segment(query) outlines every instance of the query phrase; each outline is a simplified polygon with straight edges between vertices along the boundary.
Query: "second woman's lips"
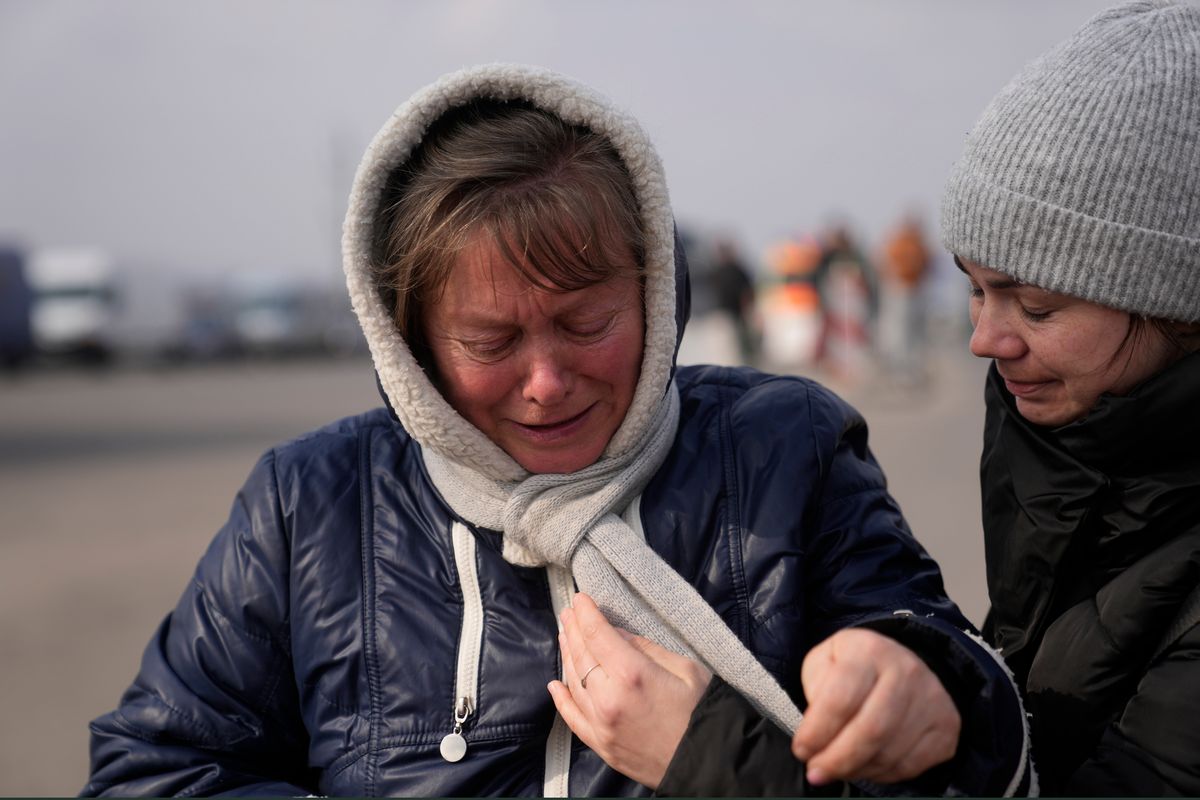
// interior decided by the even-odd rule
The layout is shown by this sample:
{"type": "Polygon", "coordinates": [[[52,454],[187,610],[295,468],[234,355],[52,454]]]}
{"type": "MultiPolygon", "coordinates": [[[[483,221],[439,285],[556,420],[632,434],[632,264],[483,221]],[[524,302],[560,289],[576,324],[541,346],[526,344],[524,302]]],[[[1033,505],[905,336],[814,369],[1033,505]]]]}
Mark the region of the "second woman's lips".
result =
{"type": "Polygon", "coordinates": [[[1009,392],[1015,396],[1020,397],[1027,396],[1034,393],[1047,384],[1044,382],[1027,382],[1015,381],[1005,378],[1005,385],[1009,392]]]}

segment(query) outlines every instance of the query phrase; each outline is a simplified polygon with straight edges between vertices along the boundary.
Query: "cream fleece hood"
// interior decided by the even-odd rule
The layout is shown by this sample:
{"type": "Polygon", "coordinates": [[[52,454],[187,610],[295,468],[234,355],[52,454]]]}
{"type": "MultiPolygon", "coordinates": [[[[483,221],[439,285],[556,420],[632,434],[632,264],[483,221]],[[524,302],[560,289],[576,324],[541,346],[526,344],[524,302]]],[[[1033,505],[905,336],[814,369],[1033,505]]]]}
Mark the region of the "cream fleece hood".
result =
{"type": "Polygon", "coordinates": [[[674,225],[663,168],[647,135],[633,117],[590,88],[554,72],[532,66],[495,64],[469,68],[448,74],[416,93],[391,116],[369,145],[355,176],[343,229],[343,263],[352,304],[366,338],[382,389],[404,428],[423,447],[499,481],[518,482],[529,475],[520,465],[451,407],[421,369],[398,330],[373,280],[371,267],[372,247],[382,196],[389,174],[409,158],[431,125],[446,112],[477,98],[526,101],[572,124],[585,126],[609,139],[629,170],[640,209],[645,239],[645,302],[646,334],[639,382],[626,418],[609,443],[604,455],[618,455],[636,444],[671,380],[677,334],[674,225]]]}

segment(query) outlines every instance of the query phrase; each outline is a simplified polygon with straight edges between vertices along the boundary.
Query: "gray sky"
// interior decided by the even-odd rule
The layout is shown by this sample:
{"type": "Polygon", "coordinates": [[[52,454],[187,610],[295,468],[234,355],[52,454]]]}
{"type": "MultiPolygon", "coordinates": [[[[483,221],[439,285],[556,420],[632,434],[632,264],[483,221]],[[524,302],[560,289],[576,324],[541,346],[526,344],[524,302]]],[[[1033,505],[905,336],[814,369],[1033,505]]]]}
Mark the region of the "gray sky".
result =
{"type": "Polygon", "coordinates": [[[633,0],[424,0],[398,1],[234,0],[0,0],[0,237],[32,246],[99,245],[128,263],[181,273],[287,269],[311,277],[339,272],[337,236],[353,170],[366,143],[399,103],[443,73],[470,64],[502,60],[540,64],[591,84],[636,114],[654,138],[664,161],[677,218],[735,235],[755,257],[774,240],[842,215],[872,247],[893,218],[914,207],[933,224],[940,189],[964,136],[985,104],[1024,63],[1077,28],[1109,0],[893,0],[783,1],[633,0]]]}

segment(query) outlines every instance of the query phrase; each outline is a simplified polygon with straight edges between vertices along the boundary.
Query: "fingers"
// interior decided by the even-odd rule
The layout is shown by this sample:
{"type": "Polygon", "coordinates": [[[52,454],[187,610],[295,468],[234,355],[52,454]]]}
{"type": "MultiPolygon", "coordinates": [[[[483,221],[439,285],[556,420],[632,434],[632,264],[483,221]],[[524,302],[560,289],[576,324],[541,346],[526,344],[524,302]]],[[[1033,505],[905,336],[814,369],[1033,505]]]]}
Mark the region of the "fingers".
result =
{"type": "Polygon", "coordinates": [[[589,747],[593,747],[595,737],[593,729],[587,715],[579,708],[571,691],[563,682],[555,680],[550,682],[547,687],[558,712],[571,730],[589,747]]]}
{"type": "Polygon", "coordinates": [[[573,691],[579,684],[579,678],[578,671],[576,667],[576,657],[570,645],[568,637],[565,632],[559,632],[558,639],[563,666],[563,680],[569,691],[573,691]]]}
{"type": "Polygon", "coordinates": [[[898,781],[906,781],[916,777],[929,768],[953,758],[959,747],[960,722],[952,731],[932,726],[899,760],[889,774],[876,779],[882,783],[894,783],[898,781]]]}
{"type": "Polygon", "coordinates": [[[592,674],[593,678],[603,673],[605,678],[618,674],[624,676],[635,671],[645,657],[619,630],[610,624],[590,597],[579,592],[573,599],[573,606],[562,613],[563,626],[575,661],[575,667],[581,676],[585,670],[598,663],[602,666],[592,674]]]}
{"type": "Polygon", "coordinates": [[[810,772],[818,777],[853,777],[872,779],[889,772],[903,755],[903,749],[911,743],[899,739],[904,718],[909,709],[911,696],[900,687],[898,692],[889,673],[871,684],[857,708],[852,709],[841,727],[827,744],[808,760],[810,772]]]}
{"type": "Polygon", "coordinates": [[[564,610],[561,615],[567,646],[575,672],[581,677],[598,664],[588,677],[589,687],[596,681],[604,681],[614,678],[631,687],[637,687],[645,675],[648,667],[656,663],[649,653],[666,652],[653,643],[612,626],[587,594],[575,594],[572,607],[564,610]]]}
{"type": "MultiPolygon", "coordinates": [[[[711,678],[711,672],[697,661],[669,650],[642,636],[629,634],[628,641],[630,645],[660,667],[692,685],[706,685],[711,678]]],[[[618,629],[623,634],[628,633],[618,629]]]]}
{"type": "Polygon", "coordinates": [[[585,673],[593,684],[608,676],[608,670],[612,668],[613,659],[611,655],[606,659],[600,654],[606,651],[605,642],[595,645],[597,634],[601,637],[613,636],[629,648],[613,627],[597,611],[595,616],[599,619],[589,619],[587,624],[590,637],[586,634],[578,610],[569,607],[561,613],[562,630],[560,634],[560,647],[563,654],[564,674],[572,691],[583,688],[581,682],[585,673]],[[598,652],[593,653],[593,646],[598,652]]]}
{"type": "Polygon", "coordinates": [[[881,766],[864,773],[867,779],[880,783],[894,783],[915,778],[933,766],[944,762],[953,757],[957,746],[957,735],[951,743],[945,735],[931,728],[913,744],[906,746],[903,752],[889,754],[894,760],[890,769],[881,766]]]}
{"type": "Polygon", "coordinates": [[[888,637],[865,630],[841,631],[813,650],[801,669],[805,692],[812,702],[793,740],[793,754],[808,762],[808,779],[816,785],[834,778],[871,780],[886,783],[912,778],[955,755],[961,723],[956,707],[938,679],[914,653],[888,637]]]}
{"type": "Polygon", "coordinates": [[[574,608],[564,610],[559,641],[563,659],[563,682],[551,681],[548,687],[556,707],[566,724],[609,765],[652,789],[658,785],[711,675],[703,666],[669,652],[655,644],[610,625],[587,595],[576,595],[574,608]],[[587,689],[581,685],[586,674],[587,689]]]}
{"type": "Polygon", "coordinates": [[[804,717],[793,738],[793,752],[800,760],[810,760],[828,746],[859,710],[878,678],[875,666],[870,660],[836,659],[835,654],[835,641],[831,639],[813,649],[802,664],[802,681],[806,695],[810,701],[804,717]]]}
{"type": "MultiPolygon", "coordinates": [[[[597,749],[597,741],[595,729],[592,722],[596,717],[593,697],[586,689],[581,688],[581,676],[574,664],[589,657],[585,654],[581,657],[577,656],[572,652],[565,629],[558,637],[563,667],[563,681],[550,681],[547,687],[557,710],[573,733],[590,748],[597,749]]],[[[601,672],[598,668],[590,677],[594,678],[601,672]]]]}
{"type": "MultiPolygon", "coordinates": [[[[645,673],[647,660],[693,685],[706,685],[711,678],[711,673],[696,661],[667,649],[648,639],[611,625],[590,597],[582,592],[574,597],[573,611],[564,612],[563,623],[573,647],[583,654],[592,658],[588,664],[599,663],[606,676],[636,681],[637,676],[645,673]]],[[[578,659],[576,669],[587,669],[578,659]]]]}

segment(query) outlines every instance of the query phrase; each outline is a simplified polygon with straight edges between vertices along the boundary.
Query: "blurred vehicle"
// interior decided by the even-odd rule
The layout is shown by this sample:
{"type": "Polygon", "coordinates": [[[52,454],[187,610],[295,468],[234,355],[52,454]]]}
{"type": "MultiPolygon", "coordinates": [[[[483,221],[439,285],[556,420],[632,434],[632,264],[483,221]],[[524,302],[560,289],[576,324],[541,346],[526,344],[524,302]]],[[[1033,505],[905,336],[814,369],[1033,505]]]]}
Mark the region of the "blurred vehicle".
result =
{"type": "Polygon", "coordinates": [[[231,284],[233,328],[239,350],[246,354],[277,356],[361,352],[365,350],[365,344],[342,286],[316,284],[294,277],[277,274],[258,273],[238,276],[231,284]]]}
{"type": "Polygon", "coordinates": [[[21,366],[32,356],[34,350],[31,325],[31,316],[33,296],[25,276],[24,255],[18,248],[0,248],[0,367],[12,369],[21,366]]]}
{"type": "Polygon", "coordinates": [[[240,351],[239,341],[234,327],[234,310],[229,291],[221,285],[211,283],[207,284],[190,284],[184,291],[183,295],[187,318],[179,341],[179,355],[188,359],[201,361],[228,358],[238,355],[240,351]]]}
{"type": "Polygon", "coordinates": [[[51,357],[73,357],[95,362],[107,362],[113,355],[113,325],[116,312],[116,290],[114,265],[110,256],[101,250],[80,248],[45,248],[32,251],[27,260],[26,277],[32,291],[31,330],[34,347],[37,353],[51,357]]]}
{"type": "Polygon", "coordinates": [[[123,361],[138,364],[169,364],[227,356],[235,352],[235,339],[231,330],[228,302],[218,291],[203,291],[186,278],[161,269],[124,269],[115,284],[115,311],[110,339],[114,353],[123,361]]]}

